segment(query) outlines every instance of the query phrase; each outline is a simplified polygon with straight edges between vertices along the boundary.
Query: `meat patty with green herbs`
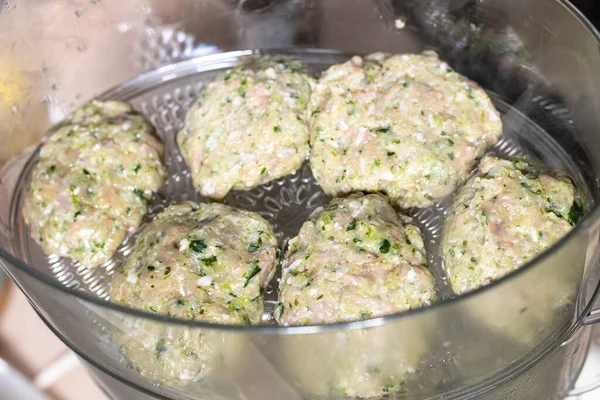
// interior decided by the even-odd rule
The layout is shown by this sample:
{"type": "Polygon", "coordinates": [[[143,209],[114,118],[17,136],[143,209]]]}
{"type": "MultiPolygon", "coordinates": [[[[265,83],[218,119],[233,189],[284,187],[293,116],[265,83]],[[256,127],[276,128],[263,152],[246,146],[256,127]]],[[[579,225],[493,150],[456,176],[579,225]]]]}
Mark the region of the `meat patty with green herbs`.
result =
{"type": "Polygon", "coordinates": [[[384,196],[376,194],[367,195],[355,194],[345,198],[332,200],[329,205],[315,211],[310,220],[304,223],[297,237],[290,240],[288,250],[282,264],[283,273],[280,283],[279,305],[275,315],[281,325],[302,325],[348,321],[380,316],[408,310],[432,303],[435,295],[433,279],[427,267],[424,243],[419,229],[399,217],[384,196]]]}
{"type": "MultiPolygon", "coordinates": [[[[187,202],[166,209],[142,230],[121,271],[113,276],[111,291],[111,301],[131,307],[173,317],[222,324],[259,324],[263,311],[262,290],[274,275],[278,251],[277,240],[268,222],[257,214],[219,204],[198,204],[187,202]]],[[[180,332],[169,333],[159,326],[150,338],[145,332],[127,332],[118,336],[125,355],[140,373],[161,380],[185,380],[197,377],[211,364],[219,346],[215,344],[215,351],[211,347],[212,339],[200,337],[204,333],[196,329],[188,331],[193,337],[180,332]],[[156,356],[156,346],[160,343],[161,357],[156,356]]]]}
{"type": "Polygon", "coordinates": [[[74,112],[71,118],[49,137],[40,150],[39,159],[32,173],[32,181],[25,201],[24,215],[33,236],[40,244],[46,253],[73,258],[86,267],[94,267],[109,260],[124,238],[137,229],[147,211],[149,202],[153,195],[163,184],[166,173],[162,162],[163,144],[155,135],[152,126],[128,104],[114,101],[102,102],[95,101],[74,112]]]}
{"type": "Polygon", "coordinates": [[[582,214],[583,210],[574,185],[571,179],[560,173],[542,173],[540,169],[525,160],[504,160],[488,155],[482,159],[475,176],[469,180],[457,195],[445,222],[441,246],[446,271],[453,289],[458,294],[468,292],[499,278],[517,269],[546,249],[570,231],[582,214]]]}
{"type": "Polygon", "coordinates": [[[306,116],[312,81],[303,71],[302,67],[298,62],[275,56],[246,58],[230,71],[220,75],[204,89],[198,100],[187,115],[185,125],[178,137],[178,143],[182,154],[190,168],[194,185],[202,195],[215,200],[222,200],[230,190],[247,190],[295,172],[307,158],[309,149],[306,116]]]}
{"type": "Polygon", "coordinates": [[[502,124],[498,113],[486,93],[475,83],[455,72],[432,51],[419,54],[391,54],[376,53],[364,58],[356,56],[345,63],[333,66],[323,73],[311,97],[310,139],[311,143],[310,163],[315,178],[327,193],[334,196],[358,191],[385,192],[393,202],[403,208],[428,206],[437,200],[452,193],[467,177],[477,158],[482,156],[486,148],[496,143],[502,131],[502,124]]]}
{"type": "MultiPolygon", "coordinates": [[[[435,299],[434,281],[426,265],[425,247],[419,230],[404,217],[399,217],[384,196],[376,194],[367,195],[353,194],[346,198],[332,200],[330,204],[315,211],[310,220],[304,223],[297,237],[292,239],[282,265],[283,271],[280,286],[279,304],[274,313],[280,325],[298,325],[331,323],[363,319],[410,310],[429,304],[435,299]]],[[[379,396],[395,392],[402,388],[406,374],[419,363],[420,350],[407,348],[406,343],[415,343],[414,336],[421,337],[423,333],[409,332],[402,334],[379,329],[376,334],[377,340],[373,343],[373,331],[353,330],[341,334],[320,336],[312,340],[312,334],[296,338],[297,346],[289,345],[279,351],[294,360],[282,369],[302,391],[312,395],[363,397],[379,396]]]]}

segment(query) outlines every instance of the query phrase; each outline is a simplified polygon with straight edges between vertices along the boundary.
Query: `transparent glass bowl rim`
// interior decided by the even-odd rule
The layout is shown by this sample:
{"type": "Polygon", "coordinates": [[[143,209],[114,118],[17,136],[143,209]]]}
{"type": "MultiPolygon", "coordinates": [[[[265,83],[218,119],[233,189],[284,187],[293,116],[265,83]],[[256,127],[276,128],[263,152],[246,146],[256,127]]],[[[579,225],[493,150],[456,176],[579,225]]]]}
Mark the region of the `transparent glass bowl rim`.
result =
{"type": "MultiPolygon", "coordinates": [[[[158,322],[200,329],[262,334],[313,334],[323,332],[341,331],[370,328],[385,325],[423,313],[441,312],[445,307],[462,302],[470,301],[488,291],[492,291],[495,287],[509,284],[541,263],[549,259],[564,245],[600,221],[600,201],[589,212],[571,231],[552,246],[518,269],[503,277],[473,291],[438,302],[431,305],[411,310],[363,320],[325,324],[296,326],[248,325],[228,325],[176,318],[135,309],[105,300],[83,291],[67,287],[49,275],[34,268],[13,255],[0,244],[0,261],[5,260],[42,283],[69,295],[102,308],[134,317],[139,317],[158,322]]],[[[595,28],[576,7],[566,0],[557,0],[571,16],[581,23],[600,48],[600,34],[595,28]]],[[[238,50],[200,57],[204,60],[217,61],[222,58],[251,54],[252,50],[238,50]]],[[[134,77],[119,85],[120,89],[133,85],[136,81],[145,79],[164,70],[159,68],[134,77]]],[[[593,306],[594,300],[600,292],[600,284],[595,289],[590,301],[575,322],[575,326],[579,325],[585,318],[593,306]]],[[[97,98],[102,98],[115,91],[117,88],[111,88],[97,98]]],[[[10,208],[12,213],[15,197],[12,192],[10,208]]],[[[319,49],[308,48],[304,50],[317,53],[319,49]]],[[[179,65],[193,60],[185,60],[175,64],[179,65]]],[[[279,52],[269,48],[268,52],[279,52]]],[[[26,163],[30,163],[33,159],[28,159],[26,163]]],[[[11,275],[10,270],[6,268],[8,274],[11,275]]]]}

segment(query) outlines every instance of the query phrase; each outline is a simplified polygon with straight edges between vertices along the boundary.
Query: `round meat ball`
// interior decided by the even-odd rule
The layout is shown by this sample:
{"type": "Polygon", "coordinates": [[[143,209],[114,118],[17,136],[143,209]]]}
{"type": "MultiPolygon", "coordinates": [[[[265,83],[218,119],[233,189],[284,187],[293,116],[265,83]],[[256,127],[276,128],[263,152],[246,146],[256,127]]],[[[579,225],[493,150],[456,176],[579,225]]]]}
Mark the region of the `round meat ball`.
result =
{"type": "MultiPolygon", "coordinates": [[[[445,221],[441,245],[441,250],[448,279],[455,293],[460,294],[474,290],[504,276],[526,264],[569,232],[582,215],[583,207],[579,194],[571,179],[561,172],[542,173],[542,168],[527,160],[521,159],[505,160],[489,155],[484,157],[474,175],[458,193],[445,221]]],[[[526,275],[513,282],[506,282],[496,290],[510,294],[502,297],[481,294],[477,302],[465,302],[465,315],[473,319],[487,335],[495,335],[519,355],[529,351],[552,332],[570,322],[574,311],[576,297],[585,262],[584,243],[571,241],[554,254],[550,264],[546,261],[537,266],[536,275],[526,275]],[[540,269],[549,273],[540,278],[540,269]]]]}
{"type": "Polygon", "coordinates": [[[149,201],[165,180],[166,171],[161,159],[163,152],[163,143],[155,136],[153,127],[128,104],[115,101],[100,102],[94,101],[74,112],[72,117],[47,139],[40,151],[38,161],[32,173],[32,181],[25,200],[24,215],[34,239],[38,241],[46,253],[73,258],[87,268],[95,267],[109,260],[126,236],[136,230],[147,211],[149,201]]]}
{"type": "MultiPolygon", "coordinates": [[[[178,318],[222,324],[259,324],[263,311],[262,290],[274,275],[277,258],[277,241],[270,225],[257,214],[218,204],[196,204],[187,202],[166,209],[144,228],[137,239],[132,252],[127,258],[123,269],[112,278],[111,301],[134,308],[178,318]]],[[[226,342],[222,333],[206,330],[141,322],[150,326],[143,329],[123,329],[115,335],[132,367],[145,376],[157,381],[187,381],[197,379],[239,349],[238,343],[226,342]]]]}
{"type": "Polygon", "coordinates": [[[482,156],[486,148],[496,143],[502,131],[502,125],[499,114],[484,91],[475,83],[455,72],[432,51],[419,54],[401,54],[393,55],[376,53],[364,58],[356,56],[345,63],[333,66],[323,73],[311,97],[310,139],[311,143],[310,163],[315,178],[327,193],[333,196],[359,191],[384,192],[401,208],[424,207],[453,192],[467,177],[478,157],[482,156]]]}
{"type": "Polygon", "coordinates": [[[454,292],[461,294],[475,289],[507,274],[525,264],[569,232],[580,216],[582,209],[577,199],[575,186],[569,178],[556,174],[545,174],[526,160],[505,160],[489,155],[482,159],[475,176],[471,178],[459,192],[445,221],[441,246],[445,269],[454,292]]]}
{"type": "Polygon", "coordinates": [[[427,268],[424,243],[419,228],[400,219],[385,197],[375,194],[368,195],[354,194],[342,199],[334,199],[329,205],[314,212],[310,220],[304,223],[297,237],[290,240],[287,253],[282,263],[283,272],[280,284],[279,305],[275,315],[281,325],[301,325],[340,322],[374,317],[409,310],[433,302],[435,294],[432,276],[427,268]]]}
{"type": "MultiPolygon", "coordinates": [[[[424,243],[418,228],[410,224],[407,218],[398,216],[384,196],[376,194],[367,195],[353,194],[346,198],[332,200],[329,205],[315,211],[310,220],[304,223],[297,237],[292,239],[282,265],[279,301],[275,317],[282,326],[330,323],[363,319],[405,311],[429,304],[436,298],[432,275],[427,268],[424,243]]],[[[421,349],[405,345],[419,343],[422,333],[408,336],[380,328],[376,331],[358,330],[332,335],[306,335],[284,341],[288,344],[280,353],[289,358],[289,365],[283,368],[299,389],[310,394],[370,397],[398,391],[402,388],[405,377],[418,363],[421,349]],[[290,346],[292,339],[297,344],[290,346]]]]}
{"type": "Polygon", "coordinates": [[[182,154],[190,168],[194,185],[202,195],[215,200],[222,200],[230,190],[247,190],[295,172],[307,158],[309,149],[306,116],[312,81],[303,71],[300,63],[281,57],[272,56],[247,59],[230,71],[220,75],[208,85],[187,115],[185,125],[178,137],[178,143],[182,154]]]}

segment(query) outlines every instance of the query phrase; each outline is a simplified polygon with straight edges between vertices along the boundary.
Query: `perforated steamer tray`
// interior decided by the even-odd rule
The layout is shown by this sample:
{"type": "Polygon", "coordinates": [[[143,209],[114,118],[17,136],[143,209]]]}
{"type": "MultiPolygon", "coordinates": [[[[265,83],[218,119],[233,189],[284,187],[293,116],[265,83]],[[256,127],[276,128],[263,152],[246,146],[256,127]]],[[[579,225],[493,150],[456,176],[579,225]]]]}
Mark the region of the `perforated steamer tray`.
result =
{"type": "MultiPolygon", "coordinates": [[[[205,85],[218,74],[228,69],[241,57],[257,53],[254,51],[239,51],[196,58],[162,67],[131,80],[99,97],[100,100],[116,100],[127,101],[148,118],[165,144],[165,162],[168,169],[168,177],[164,185],[152,202],[144,224],[151,220],[166,206],[188,200],[200,202],[207,200],[194,191],[189,171],[177,148],[176,135],[183,126],[186,114],[205,85]]],[[[283,251],[290,238],[296,235],[302,224],[317,207],[326,204],[329,200],[312,176],[309,165],[306,161],[297,173],[258,187],[250,191],[232,191],[223,201],[229,205],[257,212],[271,222],[283,251]]],[[[16,186],[11,209],[11,226],[24,228],[13,235],[11,245],[17,255],[29,265],[50,273],[65,286],[85,291],[108,300],[111,275],[121,267],[123,258],[129,254],[135,235],[124,242],[110,261],[94,269],[88,269],[69,259],[44,254],[40,247],[30,236],[21,212],[24,198],[37,157],[38,148],[26,164],[16,186]]],[[[576,181],[583,182],[575,165],[557,143],[539,126],[490,92],[495,105],[501,114],[504,126],[503,135],[491,151],[502,157],[526,155],[539,159],[549,168],[567,169],[576,181]]],[[[438,297],[442,300],[452,295],[444,273],[438,249],[444,216],[452,199],[448,197],[428,208],[407,210],[422,231],[428,251],[429,265],[436,282],[438,297]]],[[[349,56],[326,50],[294,50],[277,52],[302,61],[315,76],[332,64],[346,61],[349,56]]],[[[264,324],[274,324],[273,311],[277,301],[277,276],[265,292],[265,305],[264,324]]],[[[568,112],[541,98],[532,99],[538,106],[569,124],[568,112]]]]}

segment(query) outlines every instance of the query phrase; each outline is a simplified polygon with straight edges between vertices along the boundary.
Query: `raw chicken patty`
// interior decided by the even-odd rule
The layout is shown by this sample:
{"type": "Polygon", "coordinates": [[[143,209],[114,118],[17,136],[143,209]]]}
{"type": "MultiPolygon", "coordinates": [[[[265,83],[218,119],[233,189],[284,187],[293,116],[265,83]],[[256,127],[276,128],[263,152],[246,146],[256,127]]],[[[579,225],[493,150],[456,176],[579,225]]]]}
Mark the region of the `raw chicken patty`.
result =
{"type": "MultiPolygon", "coordinates": [[[[280,284],[279,306],[274,313],[280,325],[297,325],[331,323],[369,318],[408,310],[432,303],[435,295],[433,279],[427,268],[424,244],[419,229],[398,217],[384,196],[376,194],[366,195],[354,194],[344,199],[335,199],[326,207],[316,210],[311,219],[304,223],[297,237],[291,240],[282,265],[283,272],[280,284]]],[[[419,362],[420,350],[407,348],[403,339],[410,343],[423,334],[419,332],[399,332],[354,330],[334,335],[319,336],[307,335],[297,338],[298,345],[280,349],[280,353],[294,360],[282,369],[294,383],[299,383],[301,391],[311,395],[365,397],[379,396],[395,392],[402,388],[405,377],[419,362]]]]}
{"type": "Polygon", "coordinates": [[[178,142],[183,156],[190,167],[194,185],[204,196],[217,200],[223,199],[231,189],[248,190],[259,185],[295,172],[307,157],[309,152],[306,112],[312,81],[302,70],[302,66],[297,62],[278,57],[264,57],[244,60],[242,64],[219,76],[202,92],[199,99],[189,112],[183,130],[179,133],[178,142]]]}
{"type": "MultiPolygon", "coordinates": [[[[166,209],[142,230],[122,270],[112,278],[111,300],[117,303],[154,313],[180,318],[223,324],[259,324],[263,311],[262,290],[274,274],[277,257],[277,241],[269,224],[257,214],[218,204],[198,204],[187,202],[166,209]]],[[[118,339],[126,356],[139,372],[152,378],[165,381],[194,379],[204,373],[222,352],[228,351],[220,336],[197,329],[172,328],[158,324],[150,329],[139,329],[120,333],[118,339]]]]}
{"type": "Polygon", "coordinates": [[[152,126],[128,104],[114,101],[104,102],[95,101],[73,112],[72,117],[47,139],[40,150],[39,159],[32,173],[32,180],[24,208],[24,216],[29,225],[32,235],[40,244],[45,252],[75,259],[87,267],[94,267],[108,260],[126,236],[136,230],[147,210],[149,201],[153,195],[163,184],[166,172],[162,163],[163,145],[155,135],[152,126]]]}
{"type": "Polygon", "coordinates": [[[540,169],[523,160],[504,160],[488,155],[483,158],[474,177],[469,180],[457,195],[445,222],[441,246],[446,271],[453,289],[458,294],[473,290],[505,275],[523,265],[550,246],[570,231],[582,214],[582,208],[576,198],[576,190],[571,180],[562,174],[541,173],[540,169]]]}
{"type": "Polygon", "coordinates": [[[477,157],[497,141],[502,129],[500,117],[487,95],[478,85],[455,72],[433,52],[393,55],[376,53],[364,58],[356,56],[345,63],[333,66],[323,73],[311,97],[310,139],[311,143],[310,163],[315,178],[329,195],[338,195],[356,191],[385,192],[393,202],[403,208],[426,206],[449,194],[466,179],[477,157]]]}
{"type": "Polygon", "coordinates": [[[309,221],[304,223],[297,237],[290,240],[288,250],[282,264],[283,273],[280,283],[279,305],[275,315],[281,325],[300,325],[339,322],[374,317],[407,310],[431,303],[434,298],[434,286],[432,277],[426,266],[425,246],[418,227],[401,221],[385,197],[377,194],[367,195],[355,194],[343,199],[334,199],[328,206],[316,210],[309,221]]]}

